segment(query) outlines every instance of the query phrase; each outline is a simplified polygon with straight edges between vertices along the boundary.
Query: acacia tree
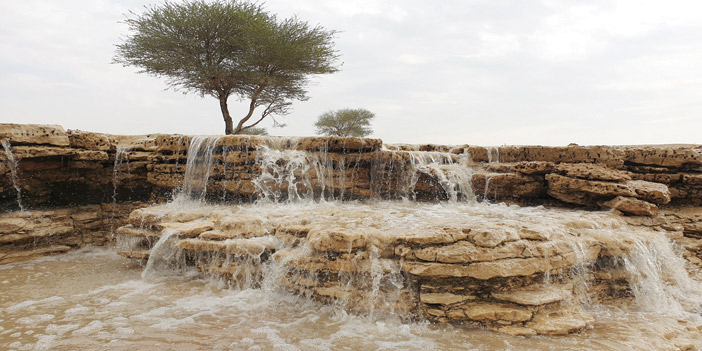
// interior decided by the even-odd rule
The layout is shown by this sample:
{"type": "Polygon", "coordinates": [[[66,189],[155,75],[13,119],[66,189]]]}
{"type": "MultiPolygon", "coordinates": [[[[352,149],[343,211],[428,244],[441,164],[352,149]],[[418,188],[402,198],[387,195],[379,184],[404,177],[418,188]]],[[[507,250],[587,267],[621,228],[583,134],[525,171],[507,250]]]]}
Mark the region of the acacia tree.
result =
{"type": "Polygon", "coordinates": [[[115,63],[139,67],[139,72],[166,78],[168,86],[174,89],[198,93],[202,96],[209,95],[218,99],[225,124],[225,134],[238,134],[257,125],[269,115],[288,113],[293,100],[308,100],[306,86],[309,75],[332,73],[338,71],[336,63],[338,56],[333,48],[333,37],[336,32],[327,30],[320,26],[313,26],[295,17],[281,20],[265,11],[261,5],[235,0],[216,0],[212,2],[201,0],[187,0],[181,4],[166,2],[157,6],[146,7],[144,13],[139,15],[130,12],[125,21],[130,31],[121,44],[116,45],[115,63]],[[232,94],[249,103],[248,111],[234,127],[227,103],[232,94]],[[263,108],[257,118],[253,115],[258,107],[263,108]]]}
{"type": "Polygon", "coordinates": [[[347,137],[364,137],[369,135],[373,132],[370,126],[370,122],[376,116],[367,109],[352,109],[348,108],[335,111],[329,111],[319,116],[315,124],[316,128],[316,133],[320,135],[347,137]]]}

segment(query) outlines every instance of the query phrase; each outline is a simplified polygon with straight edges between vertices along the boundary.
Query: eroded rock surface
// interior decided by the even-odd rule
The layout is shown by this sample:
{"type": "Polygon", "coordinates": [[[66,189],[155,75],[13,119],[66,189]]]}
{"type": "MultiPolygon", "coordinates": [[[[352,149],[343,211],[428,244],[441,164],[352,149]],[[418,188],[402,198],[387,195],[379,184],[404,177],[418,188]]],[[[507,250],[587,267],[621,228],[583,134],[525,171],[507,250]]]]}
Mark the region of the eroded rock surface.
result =
{"type": "Polygon", "coordinates": [[[390,310],[407,318],[419,316],[433,321],[485,326],[498,331],[521,335],[570,333],[592,325],[594,318],[579,306],[584,295],[606,299],[631,297],[630,285],[637,280],[617,266],[617,257],[630,255],[659,235],[649,229],[628,225],[614,213],[535,209],[493,205],[489,206],[461,205],[424,207],[410,203],[380,202],[370,206],[359,204],[326,204],[283,206],[273,204],[229,207],[225,206],[202,206],[181,210],[176,205],[142,208],[132,213],[129,225],[118,230],[133,246],[120,252],[123,256],[139,258],[166,232],[171,247],[181,250],[202,270],[231,280],[256,285],[265,274],[263,264],[281,266],[285,274],[276,273],[281,285],[296,293],[337,304],[357,313],[390,310]],[[587,279],[580,272],[586,266],[595,269],[587,279]]]}

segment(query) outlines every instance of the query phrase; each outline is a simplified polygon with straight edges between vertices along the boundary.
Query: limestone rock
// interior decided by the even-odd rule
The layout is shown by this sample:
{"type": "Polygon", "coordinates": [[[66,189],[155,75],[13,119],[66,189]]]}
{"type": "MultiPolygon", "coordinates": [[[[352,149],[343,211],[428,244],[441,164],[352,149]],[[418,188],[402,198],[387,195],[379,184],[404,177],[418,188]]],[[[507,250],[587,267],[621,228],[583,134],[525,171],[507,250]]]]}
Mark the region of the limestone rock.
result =
{"type": "Polygon", "coordinates": [[[621,182],[622,181],[631,180],[631,176],[626,172],[606,167],[598,164],[580,163],[562,163],[555,166],[555,172],[557,172],[568,177],[592,180],[600,180],[621,182]]]}
{"type": "Polygon", "coordinates": [[[68,137],[71,147],[76,148],[89,150],[93,150],[106,151],[111,149],[112,145],[109,137],[105,134],[87,132],[76,130],[68,130],[68,137]]]}
{"type": "MultiPolygon", "coordinates": [[[[157,145],[157,141],[159,138],[178,139],[184,138],[182,136],[174,135],[152,134],[148,135],[110,135],[111,141],[113,144],[124,149],[128,149],[133,151],[137,150],[146,151],[152,151],[156,149],[157,145]]],[[[183,146],[182,151],[187,150],[187,146],[183,146]]]]}
{"type": "Polygon", "coordinates": [[[489,198],[522,198],[537,197],[543,194],[545,189],[543,178],[536,176],[526,175],[519,173],[476,173],[471,179],[473,191],[477,194],[481,194],[489,198]]]}
{"type": "Polygon", "coordinates": [[[635,197],[659,204],[665,204],[669,203],[671,199],[671,195],[668,187],[664,184],[657,183],[639,180],[633,180],[625,183],[628,186],[636,193],[635,197]]]}
{"type": "Polygon", "coordinates": [[[190,237],[194,237],[206,231],[212,230],[214,225],[211,221],[205,220],[197,220],[183,223],[179,222],[160,222],[157,226],[158,229],[165,231],[171,231],[175,233],[180,236],[190,237]]]}
{"type": "Polygon", "coordinates": [[[537,174],[543,174],[552,173],[556,166],[553,162],[543,161],[522,161],[516,163],[512,168],[512,170],[519,173],[532,175],[537,174]]]}
{"type": "Polygon", "coordinates": [[[0,140],[8,139],[12,145],[19,144],[51,145],[65,147],[69,146],[69,140],[67,135],[62,126],[55,125],[21,124],[2,123],[0,126],[0,140]]]}
{"type": "Polygon", "coordinates": [[[271,251],[275,246],[275,238],[271,236],[263,237],[245,239],[228,239],[223,241],[219,241],[196,239],[184,239],[177,242],[178,247],[183,249],[201,252],[216,252],[237,255],[244,255],[259,256],[265,251],[271,251]]]}
{"type": "Polygon", "coordinates": [[[131,259],[147,260],[149,258],[150,254],[150,250],[118,250],[116,253],[120,256],[131,259]]]}
{"type": "Polygon", "coordinates": [[[629,197],[617,196],[617,197],[609,201],[603,203],[602,205],[606,207],[614,209],[627,213],[636,215],[647,216],[655,216],[658,214],[659,210],[657,206],[648,202],[641,200],[629,197]]]}
{"type": "Polygon", "coordinates": [[[532,317],[532,312],[527,308],[511,304],[488,302],[471,302],[461,307],[467,318],[473,320],[484,322],[488,321],[491,322],[500,320],[512,322],[522,322],[530,320],[532,317]]]}
{"type": "Polygon", "coordinates": [[[399,256],[404,257],[408,257],[407,253],[413,252],[415,258],[425,261],[434,261],[444,263],[465,263],[491,261],[507,258],[521,257],[528,244],[525,241],[513,242],[493,248],[485,247],[480,247],[470,242],[464,241],[460,241],[453,244],[442,246],[433,246],[407,251],[399,256]]]}
{"type": "Polygon", "coordinates": [[[0,252],[0,265],[23,261],[30,260],[45,256],[51,254],[56,254],[65,252],[71,250],[71,247],[64,245],[54,245],[46,247],[36,248],[28,250],[17,251],[11,252],[0,252]]]}
{"type": "Polygon", "coordinates": [[[578,306],[574,306],[569,308],[546,309],[542,310],[535,314],[533,319],[524,326],[535,330],[538,334],[551,335],[563,335],[583,329],[595,322],[591,314],[584,311],[578,306]]]}
{"type": "Polygon", "coordinates": [[[555,174],[549,174],[545,176],[548,183],[549,191],[554,190],[565,193],[574,192],[580,192],[594,195],[607,196],[619,196],[617,195],[636,197],[637,195],[630,187],[624,184],[610,182],[585,180],[562,176],[555,174]]]}
{"type": "Polygon", "coordinates": [[[670,167],[679,167],[685,165],[702,165],[702,149],[696,149],[684,146],[674,146],[661,145],[659,146],[630,147],[625,147],[625,157],[626,161],[637,164],[670,167]]]}
{"type": "Polygon", "coordinates": [[[549,304],[551,303],[570,299],[572,296],[572,285],[559,285],[553,284],[549,285],[539,284],[528,286],[501,292],[494,291],[489,295],[494,299],[511,302],[523,305],[531,305],[533,306],[549,304]]]}
{"type": "Polygon", "coordinates": [[[368,234],[362,231],[349,231],[332,228],[312,228],[307,235],[307,241],[311,248],[317,251],[323,252],[327,251],[340,252],[349,252],[366,246],[368,234]]]}
{"type": "Polygon", "coordinates": [[[412,245],[421,245],[421,246],[437,244],[449,244],[457,241],[466,239],[471,230],[467,228],[463,229],[459,228],[434,228],[426,230],[406,233],[397,235],[397,241],[401,243],[406,243],[412,245]]]}
{"type": "Polygon", "coordinates": [[[520,239],[520,236],[514,228],[493,226],[493,228],[485,229],[472,230],[469,235],[469,240],[478,246],[492,248],[506,242],[515,241],[520,239]]]}
{"type": "Polygon", "coordinates": [[[430,304],[434,304],[449,305],[463,302],[475,299],[475,296],[467,295],[459,295],[446,292],[441,293],[420,293],[420,301],[424,303],[430,304]]]}

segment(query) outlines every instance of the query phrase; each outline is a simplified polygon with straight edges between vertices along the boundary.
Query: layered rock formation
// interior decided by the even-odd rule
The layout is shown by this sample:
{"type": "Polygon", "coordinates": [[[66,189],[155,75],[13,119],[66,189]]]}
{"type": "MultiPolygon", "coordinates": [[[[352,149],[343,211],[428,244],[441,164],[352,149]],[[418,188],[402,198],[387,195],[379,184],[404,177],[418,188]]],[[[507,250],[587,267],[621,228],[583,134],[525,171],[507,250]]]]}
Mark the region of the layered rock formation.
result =
{"type": "Polygon", "coordinates": [[[144,259],[160,237],[158,257],[174,257],[173,252],[181,252],[182,263],[195,265],[205,272],[222,276],[236,284],[252,287],[267,282],[284,286],[294,293],[341,306],[347,310],[362,313],[395,313],[409,319],[418,318],[439,322],[476,325],[517,335],[564,334],[592,325],[593,317],[580,306],[587,299],[611,299],[633,297],[632,286],[640,279],[636,274],[623,270],[621,263],[640,248],[659,244],[660,235],[648,229],[638,229],[611,215],[500,206],[459,206],[426,208],[412,204],[380,202],[373,207],[357,204],[281,206],[274,205],[222,206],[197,206],[186,209],[171,205],[138,209],[129,216],[131,224],[117,229],[133,247],[118,252],[127,257],[144,259]]]}
{"type": "Polygon", "coordinates": [[[662,237],[676,241],[688,261],[702,267],[702,155],[702,146],[690,145],[605,147],[494,146],[384,145],[377,139],[337,138],[283,138],[246,136],[196,137],[176,135],[120,136],[65,130],[58,126],[0,124],[0,156],[0,264],[112,241],[117,234],[120,255],[145,261],[170,247],[180,252],[181,263],[197,265],[203,271],[224,276],[235,285],[252,286],[274,282],[292,291],[363,313],[389,310],[409,318],[482,326],[518,335],[559,334],[578,330],[592,323],[592,317],[581,309],[582,296],[610,299],[631,298],[641,278],[622,271],[623,264],[638,248],[659,245],[662,237]],[[150,204],[174,201],[171,205],[135,209],[150,204]],[[525,206],[482,206],[478,202],[525,206]],[[225,204],[219,207],[200,206],[207,202],[225,204]],[[364,205],[335,200],[369,201],[364,205]],[[237,205],[257,201],[258,205],[237,205]]]}

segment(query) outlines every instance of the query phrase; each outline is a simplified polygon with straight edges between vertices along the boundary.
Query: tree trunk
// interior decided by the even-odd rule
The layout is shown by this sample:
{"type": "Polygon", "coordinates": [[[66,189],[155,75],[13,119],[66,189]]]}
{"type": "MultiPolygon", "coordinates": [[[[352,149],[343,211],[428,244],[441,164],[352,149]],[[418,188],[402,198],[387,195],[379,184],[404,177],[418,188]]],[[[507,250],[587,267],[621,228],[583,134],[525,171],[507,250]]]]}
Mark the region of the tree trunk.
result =
{"type": "Polygon", "coordinates": [[[224,94],[219,95],[220,106],[223,117],[225,124],[225,135],[229,135],[234,134],[233,122],[229,112],[227,102],[228,96],[224,94]]]}
{"type": "Polygon", "coordinates": [[[265,87],[263,86],[257,89],[255,93],[251,96],[250,106],[249,107],[249,111],[245,117],[240,120],[237,126],[235,131],[232,133],[236,134],[240,133],[243,128],[244,128],[244,124],[250,119],[253,114],[253,113],[256,108],[256,103],[259,96],[261,94],[265,87]]]}

